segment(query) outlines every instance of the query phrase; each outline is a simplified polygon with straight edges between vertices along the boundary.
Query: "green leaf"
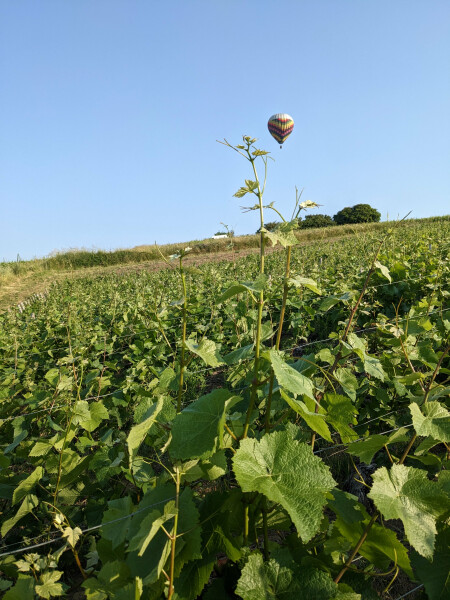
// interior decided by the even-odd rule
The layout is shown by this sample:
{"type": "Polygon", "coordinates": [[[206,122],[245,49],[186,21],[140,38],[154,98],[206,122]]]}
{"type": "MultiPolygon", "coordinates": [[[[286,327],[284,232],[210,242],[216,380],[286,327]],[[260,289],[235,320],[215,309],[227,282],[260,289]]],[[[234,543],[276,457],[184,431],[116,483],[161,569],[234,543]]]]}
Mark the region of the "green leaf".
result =
{"type": "Polygon", "coordinates": [[[183,468],[184,473],[183,477],[184,481],[191,482],[201,478],[210,481],[212,481],[226,474],[227,468],[227,462],[225,452],[224,450],[220,450],[214,454],[214,455],[207,459],[189,461],[188,463],[184,463],[183,468]]]}
{"type": "Polygon", "coordinates": [[[381,264],[379,261],[375,261],[374,266],[380,270],[383,276],[389,280],[391,282],[392,280],[389,270],[386,266],[381,264]]]}
{"type": "Polygon", "coordinates": [[[15,515],[11,518],[3,522],[1,529],[1,535],[4,537],[8,531],[9,531],[15,526],[18,521],[31,512],[38,506],[39,502],[37,497],[32,494],[28,494],[24,499],[19,509],[15,515]]]}
{"type": "Polygon", "coordinates": [[[175,501],[171,500],[164,507],[163,513],[159,510],[152,511],[143,519],[141,526],[141,531],[136,535],[132,539],[129,546],[128,551],[138,551],[138,556],[141,557],[156,534],[166,522],[174,518],[177,513],[175,506],[175,501]]]}
{"type": "Polygon", "coordinates": [[[263,494],[272,501],[280,504],[288,512],[304,541],[309,541],[319,529],[322,518],[322,509],[326,502],[325,494],[336,485],[327,466],[319,458],[312,455],[310,447],[293,440],[288,432],[282,431],[266,435],[259,441],[247,438],[241,441],[240,447],[233,458],[234,471],[237,479],[244,492],[256,491],[263,494]]]}
{"type": "MultiPolygon", "coordinates": [[[[397,538],[394,532],[375,523],[369,531],[363,544],[359,550],[360,554],[380,569],[386,570],[391,563],[397,563],[410,578],[414,578],[409,559],[407,550],[397,538]]],[[[363,505],[357,501],[356,497],[351,494],[335,489],[331,492],[333,499],[328,504],[338,517],[332,526],[344,537],[346,542],[353,546],[357,544],[369,522],[370,518],[363,505]]]]}
{"type": "Polygon", "coordinates": [[[347,368],[338,368],[335,373],[336,378],[340,384],[344,392],[354,401],[356,401],[356,391],[358,387],[358,382],[354,374],[347,368]]]}
{"type": "Polygon", "coordinates": [[[57,368],[52,368],[46,373],[44,377],[52,386],[56,388],[57,385],[60,378],[60,370],[57,368]]]}
{"type": "Polygon", "coordinates": [[[2,578],[0,578],[0,592],[3,592],[9,589],[13,585],[11,581],[6,580],[2,578]]]}
{"type": "Polygon", "coordinates": [[[437,534],[436,541],[436,550],[432,561],[429,561],[413,551],[412,562],[414,569],[420,580],[424,584],[429,600],[447,600],[450,596],[450,572],[449,568],[450,562],[450,529],[448,526],[441,532],[437,534]]]}
{"type": "Polygon", "coordinates": [[[350,444],[348,450],[349,454],[359,457],[361,461],[367,464],[370,464],[375,454],[388,443],[388,438],[385,436],[378,433],[363,440],[354,442],[350,444]]]}
{"type": "Polygon", "coordinates": [[[82,530],[78,527],[73,528],[71,527],[66,527],[63,532],[63,538],[64,536],[67,540],[70,546],[73,548],[75,547],[82,534],[82,530]]]}
{"type": "Polygon", "coordinates": [[[78,400],[75,404],[73,408],[73,416],[72,421],[75,426],[83,422],[89,421],[90,417],[89,405],[86,400],[78,400]]]}
{"type": "Polygon", "coordinates": [[[3,600],[35,600],[35,595],[34,591],[35,587],[35,581],[33,577],[29,576],[24,576],[19,574],[18,578],[14,586],[7,591],[3,597],[3,600]]]}
{"type": "Polygon", "coordinates": [[[223,431],[226,418],[226,411],[237,402],[242,399],[238,396],[234,396],[228,391],[224,389],[217,389],[201,397],[178,414],[172,424],[172,439],[169,450],[172,457],[184,460],[195,458],[206,458],[213,455],[216,451],[223,447],[223,431]]]}
{"type": "Polygon", "coordinates": [[[387,374],[382,367],[381,362],[377,358],[369,356],[370,355],[365,354],[363,361],[365,370],[367,374],[378,379],[383,382],[388,377],[387,374]]]}
{"type": "Polygon", "coordinates": [[[327,414],[326,417],[327,421],[337,430],[343,443],[348,443],[358,437],[357,433],[350,427],[350,424],[355,425],[357,424],[356,416],[358,412],[350,399],[345,396],[334,394],[325,394],[322,404],[325,405],[327,414]]]}
{"type": "Polygon", "coordinates": [[[129,455],[129,461],[130,469],[132,469],[133,461],[138,452],[139,448],[156,419],[163,406],[163,398],[158,398],[157,402],[151,406],[147,413],[146,419],[132,428],[127,438],[127,442],[129,455]]]}
{"type": "Polygon", "coordinates": [[[280,386],[292,393],[298,395],[305,395],[315,401],[313,383],[310,379],[306,377],[285,362],[279,352],[275,350],[270,350],[267,354],[272,365],[275,375],[280,386]]]}
{"type": "Polygon", "coordinates": [[[415,468],[402,465],[393,465],[389,471],[384,467],[377,470],[373,476],[374,483],[368,496],[373,500],[377,507],[386,519],[402,519],[406,535],[411,545],[425,558],[433,558],[434,542],[436,531],[435,519],[446,510],[448,501],[446,494],[442,492],[438,484],[428,480],[426,472],[415,468]]]}
{"type": "Polygon", "coordinates": [[[330,431],[325,421],[325,416],[323,415],[309,410],[305,403],[300,400],[292,398],[281,389],[281,396],[294,411],[301,416],[310,428],[325,439],[331,442],[332,440],[330,431]]]}
{"type": "Polygon", "coordinates": [[[234,364],[238,363],[251,357],[253,353],[254,345],[253,343],[246,346],[238,348],[229,353],[230,354],[225,355],[223,359],[226,364],[230,366],[234,364]]]}
{"type": "Polygon", "coordinates": [[[102,420],[108,419],[109,415],[108,411],[103,404],[101,400],[90,404],[89,409],[89,418],[85,420],[80,421],[80,426],[84,428],[87,431],[91,432],[95,430],[100,424],[102,420]]]}
{"type": "Polygon", "coordinates": [[[297,600],[301,599],[310,600],[360,600],[360,595],[346,590],[351,589],[345,586],[345,593],[338,585],[334,583],[329,574],[321,570],[307,566],[297,567],[293,561],[288,565],[281,565],[274,559],[264,562],[261,555],[255,553],[250,556],[242,572],[235,592],[244,600],[297,600]]]}
{"type": "Polygon", "coordinates": [[[54,441],[56,440],[56,436],[51,439],[43,441],[37,441],[32,448],[28,456],[35,457],[44,456],[49,453],[53,446],[54,441]]]}
{"type": "Polygon", "coordinates": [[[131,520],[131,515],[129,519],[123,518],[133,512],[134,506],[130,497],[126,495],[125,497],[112,500],[108,502],[108,509],[103,514],[101,533],[102,533],[102,537],[112,542],[112,547],[113,549],[119,546],[125,541],[131,520]]]}
{"type": "Polygon", "coordinates": [[[272,246],[276,246],[279,242],[284,248],[295,245],[299,242],[294,232],[298,227],[298,223],[295,221],[291,222],[286,222],[280,223],[272,232],[263,227],[260,231],[264,233],[265,238],[269,240],[272,246]]]}
{"type": "Polygon", "coordinates": [[[216,347],[216,343],[211,340],[203,339],[198,345],[189,340],[185,342],[186,347],[193,353],[199,356],[209,366],[213,367],[217,367],[224,364],[224,360],[220,355],[216,347]]]}
{"type": "Polygon", "coordinates": [[[246,179],[245,182],[246,185],[248,190],[253,191],[257,189],[258,187],[258,182],[251,180],[246,179]]]}
{"type": "Polygon", "coordinates": [[[41,479],[44,475],[44,471],[43,467],[39,466],[24,480],[15,488],[13,495],[12,501],[12,505],[14,505],[18,502],[22,500],[34,487],[41,479]]]}
{"type": "Polygon", "coordinates": [[[122,588],[116,591],[113,596],[112,595],[113,600],[140,600],[143,592],[143,583],[142,578],[136,577],[132,583],[128,583],[122,588]]]}
{"type": "Polygon", "coordinates": [[[320,305],[318,310],[321,312],[326,312],[331,308],[337,304],[343,301],[339,298],[334,296],[329,296],[331,297],[324,298],[320,305]]]}
{"type": "Polygon", "coordinates": [[[298,600],[298,591],[292,570],[287,567],[283,567],[278,564],[276,560],[272,559],[264,563],[261,554],[251,554],[241,573],[236,589],[236,593],[244,600],[273,600],[277,598],[282,598],[286,600],[298,600]]]}
{"type": "MultiPolygon", "coordinates": [[[[195,505],[191,489],[187,486],[180,495],[178,511],[178,527],[177,532],[179,536],[176,546],[175,569],[175,575],[178,576],[184,564],[190,560],[194,560],[200,557],[201,528],[199,524],[199,514],[195,505]]],[[[158,579],[170,555],[171,541],[160,527],[151,540],[142,556],[136,551],[128,552],[126,563],[129,567],[132,575],[142,577],[144,585],[151,585],[158,579]]],[[[175,488],[172,484],[155,488],[147,492],[138,507],[136,513],[133,517],[128,537],[132,545],[134,536],[141,538],[145,531],[142,524],[148,513],[145,509],[153,510],[156,504],[166,504],[175,498],[175,488]]]]}
{"type": "Polygon", "coordinates": [[[3,454],[5,455],[11,452],[26,438],[28,434],[28,430],[24,429],[22,429],[20,424],[20,428],[15,426],[14,431],[14,438],[11,444],[10,444],[3,450],[3,454]]]}
{"type": "Polygon", "coordinates": [[[297,288],[305,287],[309,289],[319,296],[322,293],[318,287],[318,286],[314,279],[302,277],[298,275],[288,279],[288,284],[296,287],[297,288]]]}
{"type": "Polygon", "coordinates": [[[412,403],[409,407],[412,417],[414,428],[418,436],[432,436],[433,438],[442,442],[450,442],[450,414],[443,405],[438,402],[428,402],[422,406],[422,412],[417,404],[412,403]]]}
{"type": "Polygon", "coordinates": [[[36,587],[36,593],[40,596],[46,599],[49,599],[53,597],[62,596],[64,593],[64,587],[62,583],[57,583],[63,574],[61,571],[54,570],[42,573],[39,580],[40,582],[36,587]]]}
{"type": "Polygon", "coordinates": [[[247,282],[235,284],[233,285],[221,295],[217,301],[217,305],[221,303],[233,296],[243,292],[249,292],[253,299],[256,301],[254,294],[256,293],[258,294],[265,289],[267,282],[267,276],[261,273],[254,282],[247,282]]]}

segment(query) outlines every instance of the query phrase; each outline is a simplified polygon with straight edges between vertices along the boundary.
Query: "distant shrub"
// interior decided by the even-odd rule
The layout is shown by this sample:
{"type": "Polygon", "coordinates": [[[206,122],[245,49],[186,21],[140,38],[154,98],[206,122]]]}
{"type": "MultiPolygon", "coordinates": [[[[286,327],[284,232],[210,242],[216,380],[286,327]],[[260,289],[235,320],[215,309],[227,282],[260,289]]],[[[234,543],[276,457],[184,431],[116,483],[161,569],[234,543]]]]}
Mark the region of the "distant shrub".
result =
{"type": "MultiPolygon", "coordinates": [[[[275,221],[273,222],[269,222],[264,224],[265,229],[271,232],[275,230],[275,229],[280,223],[275,221]]],[[[258,231],[255,233],[259,233],[259,228],[258,231]]]]}
{"type": "Polygon", "coordinates": [[[337,225],[329,215],[319,214],[312,214],[305,216],[305,218],[299,225],[301,229],[308,228],[316,228],[327,227],[337,225]]]}
{"type": "Polygon", "coordinates": [[[339,225],[362,223],[380,222],[381,215],[379,211],[367,204],[358,204],[351,207],[346,207],[337,213],[333,218],[334,222],[339,225]]]}

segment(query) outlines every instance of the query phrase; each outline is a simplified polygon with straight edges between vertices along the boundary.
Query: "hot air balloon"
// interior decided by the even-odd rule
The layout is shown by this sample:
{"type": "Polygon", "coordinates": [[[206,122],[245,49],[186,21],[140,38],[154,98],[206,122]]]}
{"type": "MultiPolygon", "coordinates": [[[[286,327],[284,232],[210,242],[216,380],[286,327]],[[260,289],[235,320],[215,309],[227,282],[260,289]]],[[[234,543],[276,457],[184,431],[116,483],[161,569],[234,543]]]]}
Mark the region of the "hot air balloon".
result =
{"type": "Polygon", "coordinates": [[[271,116],[268,122],[268,127],[269,131],[274,138],[280,143],[280,148],[282,148],[282,145],[287,138],[292,132],[294,127],[294,122],[291,116],[287,114],[276,114],[271,116]]]}

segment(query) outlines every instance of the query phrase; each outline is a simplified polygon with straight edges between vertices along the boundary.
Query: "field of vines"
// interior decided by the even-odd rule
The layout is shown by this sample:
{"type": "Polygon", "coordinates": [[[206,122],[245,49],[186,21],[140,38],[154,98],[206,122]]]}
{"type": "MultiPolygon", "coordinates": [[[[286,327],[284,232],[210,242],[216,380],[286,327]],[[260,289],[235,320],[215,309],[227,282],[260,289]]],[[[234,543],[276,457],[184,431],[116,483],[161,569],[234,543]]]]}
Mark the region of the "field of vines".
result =
{"type": "MultiPolygon", "coordinates": [[[[261,231],[261,254],[192,269],[182,264],[188,249],[171,258],[162,272],[71,279],[50,288],[45,296],[0,314],[0,509],[1,513],[0,596],[8,600],[62,597],[93,600],[223,599],[346,600],[449,598],[450,530],[449,412],[446,407],[450,389],[449,221],[410,225],[406,219],[387,232],[360,233],[340,241],[296,246],[295,221],[283,221],[276,232],[261,231]],[[281,250],[264,257],[264,246],[277,243],[281,250]]],[[[256,171],[236,195],[254,195],[263,221],[263,192],[256,171]]],[[[253,148],[253,140],[246,139],[237,149],[254,165],[266,156],[253,148]]],[[[297,210],[312,206],[297,196],[297,210]]]]}

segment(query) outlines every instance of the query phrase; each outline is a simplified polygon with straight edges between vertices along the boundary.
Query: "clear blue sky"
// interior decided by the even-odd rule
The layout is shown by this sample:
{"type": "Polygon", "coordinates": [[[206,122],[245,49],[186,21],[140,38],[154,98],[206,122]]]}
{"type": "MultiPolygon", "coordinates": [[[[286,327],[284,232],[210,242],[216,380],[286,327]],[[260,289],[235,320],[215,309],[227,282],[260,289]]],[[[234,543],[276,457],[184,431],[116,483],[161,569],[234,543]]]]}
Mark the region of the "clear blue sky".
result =
{"type": "Polygon", "coordinates": [[[295,186],[305,188],[304,197],[322,204],[320,211],[332,215],[345,206],[368,202],[390,219],[412,210],[415,218],[450,213],[450,2],[446,0],[47,0],[0,0],[0,259],[41,257],[56,249],[79,247],[110,249],[205,238],[220,230],[222,220],[239,233],[254,232],[258,226],[256,213],[241,214],[242,201],[231,197],[250,173],[248,163],[215,141],[224,137],[238,144],[243,133],[259,138],[259,145],[272,153],[265,201],[276,201],[280,210],[291,211],[295,186]],[[275,112],[287,112],[295,119],[295,130],[281,151],[267,130],[267,119],[275,112]]]}

